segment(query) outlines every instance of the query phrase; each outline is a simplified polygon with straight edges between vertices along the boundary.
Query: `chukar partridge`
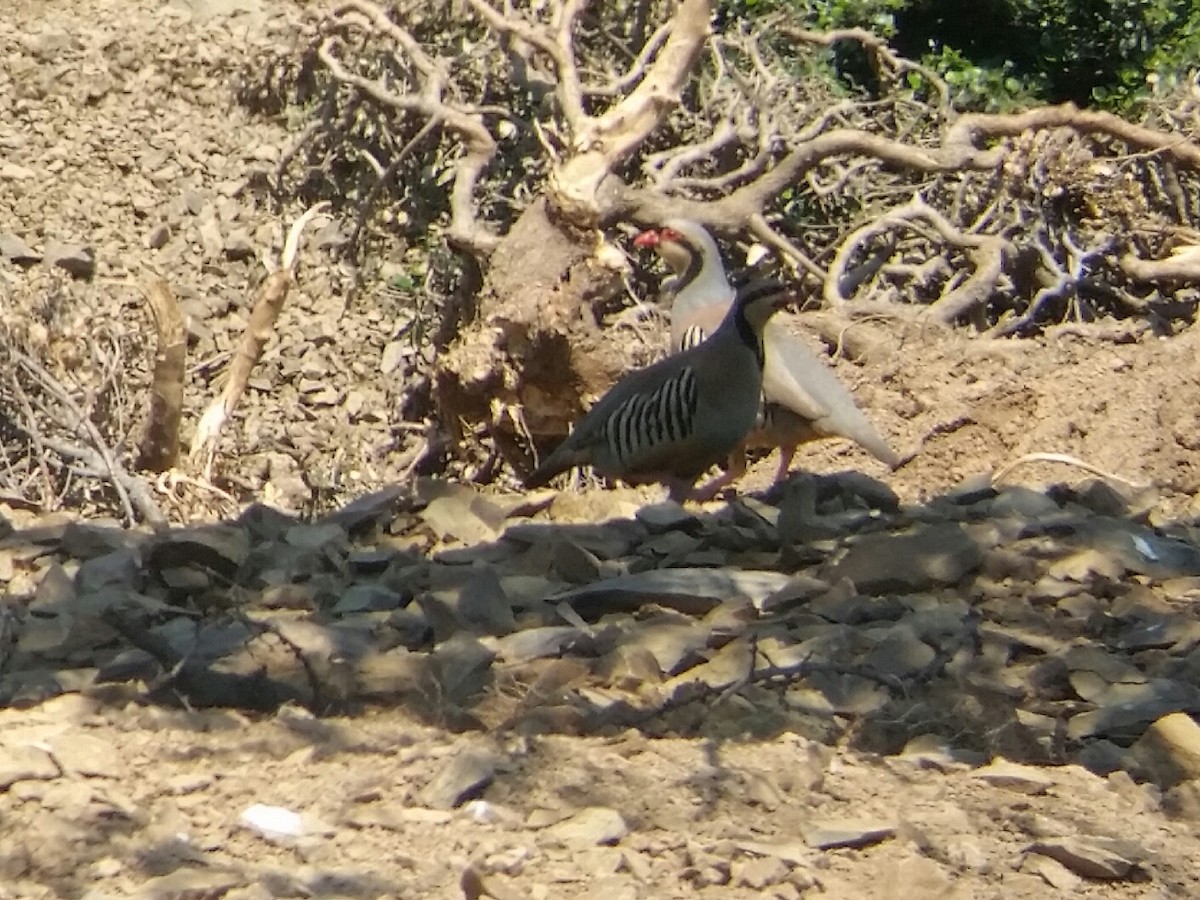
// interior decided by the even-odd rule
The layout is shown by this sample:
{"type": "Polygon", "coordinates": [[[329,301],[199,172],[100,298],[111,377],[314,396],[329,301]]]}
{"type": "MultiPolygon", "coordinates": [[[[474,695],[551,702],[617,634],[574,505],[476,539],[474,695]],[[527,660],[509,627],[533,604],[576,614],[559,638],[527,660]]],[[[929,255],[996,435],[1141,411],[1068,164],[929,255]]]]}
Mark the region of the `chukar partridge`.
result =
{"type": "Polygon", "coordinates": [[[635,484],[657,482],[667,485],[672,499],[681,502],[690,496],[696,480],[715,464],[725,461],[758,422],[763,372],[762,331],[771,315],[789,298],[779,283],[759,283],[736,293],[725,314],[706,341],[625,376],[594,405],[568,436],[525,481],[526,487],[541,487],[555,476],[575,466],[590,464],[598,474],[635,484]]]}
{"type": "MultiPolygon", "coordinates": [[[[780,323],[770,323],[764,330],[763,410],[760,420],[739,450],[730,459],[728,473],[705,487],[710,495],[745,472],[745,449],[779,447],[780,459],[774,482],[784,479],[799,446],[816,439],[840,437],[852,440],[893,470],[901,461],[856,404],[855,399],[830,368],[780,323]]],[[[715,241],[700,224],[684,219],[671,219],[661,229],[644,231],[635,240],[635,246],[653,248],[674,274],[663,286],[674,297],[671,312],[671,350],[679,353],[703,338],[720,322],[734,295],[715,241]]]]}

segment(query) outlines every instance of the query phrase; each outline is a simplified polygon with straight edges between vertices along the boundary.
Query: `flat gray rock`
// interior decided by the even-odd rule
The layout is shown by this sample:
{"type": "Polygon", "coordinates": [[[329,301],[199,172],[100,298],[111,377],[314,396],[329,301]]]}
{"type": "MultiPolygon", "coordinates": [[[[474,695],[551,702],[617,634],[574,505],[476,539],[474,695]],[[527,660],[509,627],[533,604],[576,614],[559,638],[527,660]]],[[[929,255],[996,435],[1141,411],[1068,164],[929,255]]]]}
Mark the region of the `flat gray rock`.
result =
{"type": "Polygon", "coordinates": [[[95,735],[77,730],[73,730],[52,736],[47,741],[52,757],[63,771],[71,774],[112,778],[117,778],[126,772],[126,767],[113,743],[95,735]]]}
{"type": "Polygon", "coordinates": [[[403,596],[381,585],[369,584],[352,584],[342,594],[329,611],[334,615],[347,615],[360,612],[385,611],[395,610],[403,606],[405,601],[403,596]]]}
{"type": "Polygon", "coordinates": [[[729,642],[716,653],[711,659],[683,672],[666,685],[668,691],[681,684],[702,683],[717,691],[745,681],[750,677],[754,652],[750,642],[743,637],[729,642]]]}
{"type": "Polygon", "coordinates": [[[1200,728],[1195,719],[1185,713],[1177,712],[1166,715],[1154,722],[1130,750],[1129,761],[1136,771],[1152,780],[1161,787],[1168,788],[1183,781],[1200,780],[1200,728]]]}
{"type": "Polygon", "coordinates": [[[656,621],[634,623],[620,645],[627,647],[644,649],[653,656],[660,670],[665,674],[673,675],[697,661],[700,653],[708,645],[709,629],[694,621],[673,621],[664,617],[656,621]]]}
{"type": "Polygon", "coordinates": [[[889,839],[896,834],[895,824],[866,821],[840,820],[842,821],[816,822],[804,831],[804,839],[808,846],[817,849],[825,850],[837,848],[861,848],[889,839]]]}
{"type": "Polygon", "coordinates": [[[452,809],[477,796],[489,785],[495,776],[498,759],[495,753],[473,748],[464,748],[451,759],[422,791],[420,797],[426,805],[435,809],[452,809]]]}
{"type": "Polygon", "coordinates": [[[0,256],[19,265],[29,265],[42,260],[42,255],[36,252],[20,238],[10,233],[0,231],[0,256]]]}
{"type": "Polygon", "coordinates": [[[876,682],[856,675],[825,672],[815,672],[807,676],[787,693],[788,706],[821,714],[834,713],[848,715],[869,715],[879,712],[890,700],[888,690],[876,682]]]}
{"type": "Polygon", "coordinates": [[[678,503],[671,501],[666,501],[641,507],[636,514],[636,519],[644,524],[651,533],[662,533],[685,530],[689,528],[698,528],[701,523],[696,514],[690,511],[678,503]]]}
{"type": "Polygon", "coordinates": [[[705,615],[723,602],[740,597],[747,597],[759,608],[765,598],[777,591],[790,581],[789,576],[776,572],[730,569],[670,568],[622,576],[569,590],[552,598],[556,602],[567,601],[584,619],[594,619],[606,613],[621,611],[634,611],[647,604],[657,604],[691,615],[705,615]]]}
{"type": "Polygon", "coordinates": [[[135,588],[143,577],[140,562],[139,554],[131,550],[120,550],[86,560],[80,565],[75,577],[75,589],[81,594],[94,592],[108,587],[135,588]]]}
{"type": "Polygon", "coordinates": [[[389,486],[355,499],[339,509],[324,516],[321,521],[338,525],[351,534],[375,524],[395,510],[400,500],[406,493],[406,488],[400,485],[389,486]]]}
{"type": "Polygon", "coordinates": [[[1045,769],[1011,762],[1007,760],[999,758],[972,773],[971,777],[984,781],[989,784],[1019,793],[1034,795],[1044,794],[1055,784],[1055,780],[1047,774],[1045,769]]]}
{"type": "Polygon", "coordinates": [[[1036,842],[1028,848],[1028,852],[1039,854],[1052,858],[1074,873],[1087,878],[1105,880],[1117,880],[1126,878],[1132,874],[1137,865],[1136,859],[1127,858],[1127,854],[1142,856],[1145,852],[1130,846],[1126,842],[1096,837],[1066,837],[1036,842]]]}
{"type": "Polygon", "coordinates": [[[498,639],[495,645],[498,658],[507,662],[525,662],[535,659],[555,657],[559,656],[577,642],[588,640],[582,631],[573,626],[542,626],[517,631],[498,639]]]}
{"type": "Polygon", "coordinates": [[[1093,736],[1119,736],[1140,733],[1145,725],[1171,712],[1183,711],[1200,712],[1200,688],[1182,682],[1159,678],[1143,684],[1123,685],[1111,685],[1100,700],[1108,704],[1098,709],[1077,714],[1068,721],[1067,735],[1075,740],[1093,736]]]}
{"type": "Polygon", "coordinates": [[[901,678],[909,677],[925,671],[935,660],[937,655],[933,647],[921,640],[910,629],[900,626],[892,629],[872,650],[865,663],[876,672],[901,678]]]}
{"type": "Polygon", "coordinates": [[[495,635],[507,634],[517,630],[512,605],[503,588],[494,568],[490,566],[479,566],[476,574],[459,588],[453,602],[454,613],[462,624],[470,630],[495,635]]]}
{"type": "Polygon", "coordinates": [[[47,245],[44,256],[44,263],[48,266],[59,267],[76,279],[89,280],[94,276],[96,264],[94,251],[91,247],[81,244],[66,244],[55,242],[47,245]]]}
{"type": "Polygon", "coordinates": [[[615,810],[604,807],[588,807],[548,829],[549,834],[565,843],[593,845],[609,845],[616,844],[628,834],[629,829],[623,817],[615,810]]]}
{"type": "Polygon", "coordinates": [[[188,528],[174,529],[165,533],[154,541],[147,549],[147,563],[155,568],[199,567],[210,569],[225,578],[232,579],[250,554],[250,538],[245,528],[233,525],[207,525],[188,528]]]}
{"type": "Polygon", "coordinates": [[[912,533],[898,535],[879,533],[867,535],[855,541],[841,558],[824,574],[830,582],[848,578],[860,591],[868,593],[917,592],[955,583],[980,566],[983,560],[983,551],[964,529],[954,523],[924,527],[912,533]]]}
{"type": "Polygon", "coordinates": [[[551,558],[553,569],[562,579],[573,584],[584,584],[600,580],[602,571],[602,562],[596,555],[581,545],[569,539],[556,541],[551,552],[551,558]]]}

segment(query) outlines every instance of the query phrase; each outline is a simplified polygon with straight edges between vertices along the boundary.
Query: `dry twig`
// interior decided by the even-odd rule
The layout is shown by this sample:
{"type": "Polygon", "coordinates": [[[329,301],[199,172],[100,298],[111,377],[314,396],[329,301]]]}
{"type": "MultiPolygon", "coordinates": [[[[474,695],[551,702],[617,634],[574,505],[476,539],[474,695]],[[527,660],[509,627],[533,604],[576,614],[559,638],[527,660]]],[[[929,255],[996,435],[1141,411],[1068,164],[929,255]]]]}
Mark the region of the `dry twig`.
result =
{"type": "MultiPolygon", "coordinates": [[[[99,430],[67,390],[43,367],[30,357],[11,348],[9,353],[17,364],[36,380],[44,392],[53,398],[59,406],[53,408],[43,405],[44,410],[66,431],[89,440],[90,448],[41,435],[40,443],[64,457],[84,461],[90,468],[79,473],[108,480],[116,492],[127,520],[131,524],[136,523],[135,504],[145,521],[157,527],[165,524],[165,520],[142,480],[130,474],[118,463],[115,452],[105,441],[99,430]]],[[[32,417],[26,430],[35,441],[36,426],[32,417]]]]}
{"type": "Polygon", "coordinates": [[[948,243],[965,251],[974,265],[974,272],[958,286],[946,292],[927,309],[927,314],[933,321],[948,324],[988,297],[995,289],[1001,277],[1005,258],[1011,251],[1008,241],[998,236],[969,234],[957,228],[917,195],[908,203],[891,211],[851,233],[840,245],[824,281],[824,297],[827,304],[836,309],[846,307],[847,300],[842,291],[850,261],[862,245],[894,228],[912,228],[916,219],[931,224],[939,236],[948,243]]]}
{"type": "Polygon", "coordinates": [[[259,359],[284,304],[293,281],[299,242],[304,227],[327,204],[322,202],[304,212],[293,225],[286,240],[278,269],[270,272],[259,291],[241,343],[233,358],[224,389],[201,416],[191,447],[189,456],[192,466],[200,465],[206,481],[210,480],[218,442],[223,428],[235,409],[249,382],[250,376],[259,359]]]}
{"type": "Polygon", "coordinates": [[[452,81],[449,61],[431,56],[410,32],[392,20],[381,6],[366,0],[345,0],[334,9],[330,28],[338,30],[375,31],[391,37],[397,51],[410,63],[418,84],[415,91],[399,93],[380,82],[349,71],[335,54],[338,41],[328,37],[318,49],[318,56],[335,80],[359,90],[381,104],[401,112],[415,113],[448,129],[463,141],[466,151],[457,164],[451,196],[451,221],[446,233],[448,241],[485,258],[496,246],[497,237],[479,221],[474,193],[479,179],[496,154],[496,142],[484,124],[481,112],[466,109],[445,97],[452,81]]]}
{"type": "Polygon", "coordinates": [[[1043,452],[1035,452],[1023,455],[1009,462],[993,473],[990,480],[993,485],[1000,483],[1007,475],[1020,466],[1036,462],[1045,462],[1065,464],[1081,469],[1106,480],[1118,482],[1136,490],[1144,490],[1151,485],[1136,482],[1098,467],[1068,454],[1043,452]]]}

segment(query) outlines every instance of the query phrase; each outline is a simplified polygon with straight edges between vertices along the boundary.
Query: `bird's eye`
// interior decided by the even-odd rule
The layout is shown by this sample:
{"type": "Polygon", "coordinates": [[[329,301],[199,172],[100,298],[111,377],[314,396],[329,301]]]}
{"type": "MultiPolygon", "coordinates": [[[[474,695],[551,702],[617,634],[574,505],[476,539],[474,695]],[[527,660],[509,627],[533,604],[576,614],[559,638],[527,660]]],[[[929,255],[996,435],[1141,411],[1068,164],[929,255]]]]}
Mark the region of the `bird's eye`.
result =
{"type": "Polygon", "coordinates": [[[660,236],[662,240],[678,242],[683,241],[683,234],[673,228],[665,227],[660,232],[660,236]]]}

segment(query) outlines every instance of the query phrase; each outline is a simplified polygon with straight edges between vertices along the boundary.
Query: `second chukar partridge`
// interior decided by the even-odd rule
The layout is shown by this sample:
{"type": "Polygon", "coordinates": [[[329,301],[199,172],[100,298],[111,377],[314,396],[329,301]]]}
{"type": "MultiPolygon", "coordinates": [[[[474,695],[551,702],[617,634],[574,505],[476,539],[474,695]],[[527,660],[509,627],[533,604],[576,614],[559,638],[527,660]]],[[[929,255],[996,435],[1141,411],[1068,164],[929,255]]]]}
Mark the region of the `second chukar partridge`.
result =
{"type": "MultiPolygon", "coordinates": [[[[799,446],[815,439],[841,437],[855,442],[893,470],[902,462],[857,405],[853,397],[831,369],[780,323],[770,323],[764,330],[763,410],[759,423],[744,442],[743,449],[779,447],[780,459],[774,482],[784,479],[799,446]]],[[[674,274],[664,285],[664,291],[673,295],[671,314],[671,350],[679,353],[703,338],[720,322],[735,293],[728,280],[717,244],[703,226],[687,219],[671,219],[660,229],[641,232],[634,245],[655,250],[674,274]]],[[[745,471],[745,453],[740,451],[732,456],[728,473],[706,487],[711,493],[740,476],[745,471]]]]}
{"type": "Polygon", "coordinates": [[[758,422],[763,373],[762,331],[770,317],[790,297],[778,283],[760,283],[738,292],[710,336],[695,346],[625,376],[593,406],[565,440],[525,480],[526,488],[541,487],[555,476],[577,465],[591,465],[598,474],[635,484],[657,482],[668,485],[671,499],[681,502],[691,496],[696,480],[714,465],[725,461],[758,422]]]}

